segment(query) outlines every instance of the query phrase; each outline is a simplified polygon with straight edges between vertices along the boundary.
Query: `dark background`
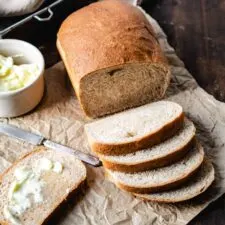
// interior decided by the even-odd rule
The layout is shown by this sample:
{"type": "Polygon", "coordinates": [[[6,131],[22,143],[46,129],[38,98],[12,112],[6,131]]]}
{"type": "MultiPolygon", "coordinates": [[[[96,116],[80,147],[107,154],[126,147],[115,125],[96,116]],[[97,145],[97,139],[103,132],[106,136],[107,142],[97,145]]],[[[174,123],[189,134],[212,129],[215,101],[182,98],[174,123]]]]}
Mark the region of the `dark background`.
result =
{"type": "Polygon", "coordinates": [[[175,47],[176,51],[179,56],[185,63],[187,67],[198,82],[203,87],[221,101],[225,101],[225,0],[161,0],[155,1],[149,0],[144,3],[143,7],[158,21],[168,36],[169,41],[172,46],[175,47]]]}
{"type": "MultiPolygon", "coordinates": [[[[145,0],[142,7],[156,19],[164,30],[168,37],[169,42],[175,49],[178,55],[184,62],[187,68],[192,74],[200,85],[209,93],[215,96],[218,100],[225,101],[225,0],[145,0]]],[[[68,14],[81,7],[95,1],[89,0],[76,1],[72,0],[66,0],[58,6],[54,8],[54,16],[52,20],[48,22],[42,23],[33,20],[25,25],[8,34],[5,38],[18,38],[29,41],[39,47],[45,57],[47,68],[60,60],[58,53],[55,46],[56,34],[60,24],[68,14]]],[[[225,225],[225,196],[222,197],[213,203],[190,223],[192,225],[225,225]]],[[[7,19],[0,18],[0,30],[19,19],[21,18],[7,19]]],[[[54,0],[47,0],[48,4],[54,0]]]]}
{"type": "MultiPolygon", "coordinates": [[[[169,43],[175,48],[177,54],[184,62],[187,68],[195,78],[199,84],[201,86],[209,93],[219,100],[225,102],[225,0],[162,0],[154,1],[148,0],[143,3],[143,8],[153,16],[159,23],[167,35],[169,43]]],[[[225,225],[225,194],[221,198],[213,203],[190,223],[192,225],[225,225]]]]}

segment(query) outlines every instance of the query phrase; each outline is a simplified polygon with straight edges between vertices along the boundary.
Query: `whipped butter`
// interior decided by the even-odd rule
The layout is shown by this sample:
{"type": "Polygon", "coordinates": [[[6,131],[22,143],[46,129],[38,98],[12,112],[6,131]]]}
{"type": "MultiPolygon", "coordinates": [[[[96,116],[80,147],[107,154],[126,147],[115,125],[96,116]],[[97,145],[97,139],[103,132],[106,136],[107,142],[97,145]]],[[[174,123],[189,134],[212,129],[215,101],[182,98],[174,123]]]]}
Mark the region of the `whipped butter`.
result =
{"type": "Polygon", "coordinates": [[[12,183],[9,189],[8,196],[8,204],[4,208],[4,214],[5,218],[9,220],[12,224],[17,225],[22,225],[21,220],[20,222],[19,217],[28,209],[34,204],[42,203],[43,201],[42,189],[46,183],[41,179],[41,174],[45,171],[51,171],[58,174],[62,173],[63,169],[63,165],[59,162],[54,162],[46,158],[41,158],[38,164],[35,168],[26,167],[22,167],[18,168],[14,171],[14,175],[15,179],[12,183]]]}
{"type": "Polygon", "coordinates": [[[14,62],[13,57],[7,57],[0,55],[0,92],[5,92],[10,91],[17,90],[29,85],[30,84],[36,79],[40,72],[39,67],[35,64],[29,64],[15,65],[14,62]]]}

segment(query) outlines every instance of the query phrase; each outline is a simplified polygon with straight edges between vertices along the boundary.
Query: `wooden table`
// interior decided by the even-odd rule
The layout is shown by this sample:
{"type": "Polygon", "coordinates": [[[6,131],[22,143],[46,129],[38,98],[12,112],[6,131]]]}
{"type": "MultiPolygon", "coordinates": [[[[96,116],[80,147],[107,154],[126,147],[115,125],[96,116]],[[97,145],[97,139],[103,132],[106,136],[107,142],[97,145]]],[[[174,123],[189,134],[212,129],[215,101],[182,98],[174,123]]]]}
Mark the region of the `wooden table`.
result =
{"type": "MultiPolygon", "coordinates": [[[[202,87],[221,101],[225,101],[225,24],[224,20],[225,10],[225,0],[170,0],[152,1],[146,0],[142,7],[158,21],[168,36],[169,42],[175,49],[180,58],[184,61],[187,67],[202,87]]],[[[45,57],[47,68],[60,60],[60,58],[55,46],[55,35],[62,20],[72,11],[83,6],[85,1],[80,1],[75,4],[71,5],[69,10],[65,7],[61,7],[56,10],[54,19],[43,26],[34,22],[21,29],[20,28],[6,37],[20,38],[33,43],[41,50],[45,57]],[[31,28],[35,25],[35,30],[31,28]],[[23,32],[28,30],[30,32],[23,32]]],[[[213,203],[190,223],[192,225],[225,225],[225,195],[213,203]]],[[[72,3],[67,2],[67,6],[72,3]]],[[[92,0],[87,1],[91,3],[92,0]]]]}
{"type": "MultiPolygon", "coordinates": [[[[178,55],[184,62],[187,68],[195,78],[201,87],[218,99],[225,102],[225,0],[172,0],[150,1],[146,0],[142,7],[156,19],[167,34],[169,43],[174,47],[178,55]]],[[[190,223],[192,225],[225,225],[225,194],[220,199],[213,203],[190,223]]]]}
{"type": "Polygon", "coordinates": [[[150,1],[146,0],[143,6],[160,24],[168,36],[168,39],[171,45],[175,48],[178,55],[185,63],[187,67],[198,82],[200,86],[201,86],[211,94],[215,96],[218,100],[225,101],[225,0],[166,0],[150,1]]]}

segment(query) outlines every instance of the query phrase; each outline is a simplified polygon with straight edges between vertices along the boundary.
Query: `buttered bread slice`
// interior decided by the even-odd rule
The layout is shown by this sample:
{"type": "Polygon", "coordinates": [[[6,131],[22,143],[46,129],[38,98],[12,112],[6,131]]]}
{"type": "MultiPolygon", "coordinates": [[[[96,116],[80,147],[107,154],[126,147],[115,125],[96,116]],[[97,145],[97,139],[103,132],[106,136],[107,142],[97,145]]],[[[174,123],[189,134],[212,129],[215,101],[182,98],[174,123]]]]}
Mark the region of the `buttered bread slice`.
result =
{"type": "Polygon", "coordinates": [[[155,201],[159,202],[172,203],[184,201],[191,199],[199,195],[208,189],[209,186],[211,185],[215,178],[215,172],[213,166],[210,162],[205,160],[199,170],[193,178],[189,182],[182,186],[178,188],[173,190],[155,193],[145,194],[138,194],[132,193],[136,196],[146,200],[155,201]]]}
{"type": "Polygon", "coordinates": [[[69,195],[75,191],[86,178],[86,169],[83,163],[74,156],[67,153],[47,149],[41,148],[25,156],[14,164],[4,173],[0,176],[0,224],[9,225],[42,225],[60,205],[65,200],[69,197],[69,195]]]}
{"type": "Polygon", "coordinates": [[[85,128],[91,148],[94,152],[106,155],[120,155],[134,152],[141,149],[147,148],[159,143],[176,134],[178,130],[182,128],[184,121],[184,115],[182,107],[177,103],[169,101],[159,101],[113,115],[85,125],[85,128]]]}
{"type": "Polygon", "coordinates": [[[116,184],[120,188],[130,192],[141,193],[147,193],[165,190],[170,190],[170,189],[182,184],[186,181],[195,173],[202,163],[204,158],[204,152],[202,147],[198,142],[187,154],[183,159],[169,166],[164,167],[147,171],[134,173],[127,173],[109,170],[110,169],[106,169],[106,176],[116,184]]]}
{"type": "Polygon", "coordinates": [[[150,148],[145,149],[137,151],[133,153],[115,156],[106,155],[98,154],[105,167],[112,170],[126,172],[136,172],[162,167],[173,163],[177,161],[182,158],[193,145],[194,143],[194,138],[196,129],[193,123],[189,120],[185,118],[184,126],[178,133],[171,138],[161,143],[150,148]]]}

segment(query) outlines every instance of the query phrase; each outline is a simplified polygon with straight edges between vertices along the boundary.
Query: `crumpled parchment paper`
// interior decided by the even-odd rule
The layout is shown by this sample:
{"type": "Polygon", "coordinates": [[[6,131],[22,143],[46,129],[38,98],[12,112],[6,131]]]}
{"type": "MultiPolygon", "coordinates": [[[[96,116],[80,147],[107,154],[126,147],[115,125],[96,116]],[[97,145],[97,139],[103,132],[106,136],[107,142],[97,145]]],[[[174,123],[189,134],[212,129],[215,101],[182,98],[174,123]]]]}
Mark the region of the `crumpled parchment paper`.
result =
{"type": "MultiPolygon", "coordinates": [[[[203,145],[209,158],[213,161],[216,169],[216,180],[209,190],[201,196],[197,198],[184,203],[174,204],[161,204],[143,201],[133,197],[130,194],[120,190],[104,178],[104,173],[103,168],[94,168],[87,165],[88,173],[88,184],[89,188],[84,192],[84,196],[74,205],[70,206],[69,212],[64,215],[58,224],[69,225],[75,224],[94,225],[126,225],[130,224],[139,225],[179,225],[186,224],[210,203],[222,195],[225,191],[225,115],[225,104],[216,100],[199,87],[191,75],[185,68],[183,63],[176,55],[173,48],[168,45],[166,36],[157,23],[150,16],[146,15],[153,26],[159,41],[170,63],[172,72],[172,79],[171,84],[167,92],[167,97],[172,100],[182,105],[187,115],[194,121],[197,128],[197,134],[203,145]]],[[[45,77],[46,83],[46,93],[40,105],[32,112],[22,117],[11,119],[0,119],[0,122],[9,123],[41,135],[52,140],[79,150],[86,152],[90,152],[83,127],[87,121],[79,106],[78,102],[70,85],[63,63],[59,63],[46,71],[45,77]]],[[[32,151],[35,147],[26,143],[1,135],[0,136],[0,172],[2,172],[12,164],[17,159],[27,152],[32,151]]]]}

